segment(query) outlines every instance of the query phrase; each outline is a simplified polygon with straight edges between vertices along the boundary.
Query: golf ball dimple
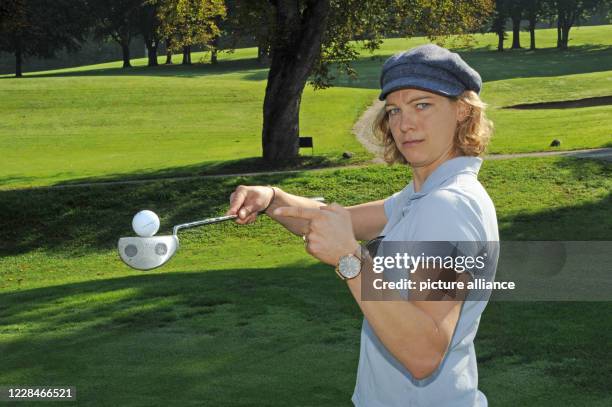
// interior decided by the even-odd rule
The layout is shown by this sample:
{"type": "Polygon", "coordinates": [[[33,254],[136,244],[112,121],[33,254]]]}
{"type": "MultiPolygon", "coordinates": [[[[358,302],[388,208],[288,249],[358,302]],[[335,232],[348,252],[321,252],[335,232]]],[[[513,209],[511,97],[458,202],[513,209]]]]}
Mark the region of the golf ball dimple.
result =
{"type": "Polygon", "coordinates": [[[135,215],[132,221],[132,226],[134,231],[138,236],[145,237],[150,237],[156,234],[159,229],[160,225],[160,221],[157,215],[153,211],[147,210],[142,210],[135,215]]]}

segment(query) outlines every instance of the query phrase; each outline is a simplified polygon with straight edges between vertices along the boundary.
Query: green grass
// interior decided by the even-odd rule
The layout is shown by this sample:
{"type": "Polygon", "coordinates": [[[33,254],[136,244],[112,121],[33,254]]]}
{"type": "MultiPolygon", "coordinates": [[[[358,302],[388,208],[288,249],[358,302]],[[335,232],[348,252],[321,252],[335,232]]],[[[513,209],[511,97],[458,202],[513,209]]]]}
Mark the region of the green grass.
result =
{"type": "MultiPolygon", "coordinates": [[[[0,110],[4,114],[0,126],[0,149],[3,153],[0,175],[0,190],[69,182],[160,177],[266,169],[261,159],[261,113],[267,70],[254,62],[255,49],[241,49],[232,54],[222,54],[219,66],[197,64],[191,67],[177,65],[146,69],[144,59],[133,60],[134,69],[122,70],[119,62],[27,74],[24,79],[0,78],[0,110]]],[[[490,114],[496,124],[496,133],[490,149],[491,153],[546,151],[553,138],[561,139],[563,149],[612,146],[612,108],[608,106],[530,111],[507,110],[501,107],[519,103],[564,100],[612,94],[612,26],[577,27],[571,31],[571,49],[565,53],[554,50],[555,30],[537,30],[539,51],[508,51],[501,54],[494,52],[495,35],[477,35],[472,49],[459,49],[467,61],[480,71],[485,82],[482,98],[491,105],[490,114]]],[[[316,92],[309,88],[304,92],[301,115],[301,134],[314,136],[315,158],[307,149],[297,166],[324,166],[363,162],[371,157],[350,133],[354,122],[377,95],[378,77],[382,61],[392,53],[426,42],[423,38],[387,40],[373,58],[366,53],[355,65],[360,77],[355,80],[340,76],[334,88],[316,92]],[[356,154],[349,160],[340,158],[345,150],[356,154]]]]}
{"type": "MultiPolygon", "coordinates": [[[[7,187],[23,184],[42,185],[55,182],[100,176],[128,175],[134,172],[155,174],[160,170],[174,168],[173,175],[189,175],[209,169],[229,159],[261,156],[261,109],[265,85],[264,80],[252,81],[242,79],[245,72],[193,78],[166,76],[113,76],[38,78],[21,81],[5,80],[7,92],[16,96],[2,102],[7,112],[7,121],[0,125],[0,147],[5,153],[0,183],[7,187]]],[[[304,95],[302,130],[304,134],[315,136],[315,153],[333,155],[338,160],[344,150],[357,151],[361,148],[350,132],[353,123],[371,99],[365,90],[350,91],[339,88],[328,91],[322,100],[310,90],[304,95]]],[[[239,170],[252,170],[247,162],[239,170]]]]}
{"type": "MultiPolygon", "coordinates": [[[[0,384],[63,384],[76,386],[81,405],[213,405],[224,406],[281,405],[328,406],[349,405],[357,367],[361,315],[351,296],[329,266],[320,265],[304,252],[302,241],[265,217],[246,227],[228,223],[188,231],[181,235],[181,250],[165,267],[146,273],[136,272],[121,264],[114,249],[118,236],[130,235],[130,216],[145,206],[162,215],[162,233],[168,233],[174,224],[224,212],[230,191],[239,183],[276,184],[288,191],[308,196],[321,195],[346,205],[382,198],[402,188],[410,178],[405,167],[376,166],[215,180],[153,181],[146,184],[74,188],[0,191],[0,313],[0,384]]],[[[612,324],[610,303],[491,303],[483,316],[476,343],[481,387],[492,405],[593,406],[611,404],[608,386],[612,324]]],[[[502,240],[611,240],[612,167],[602,162],[564,158],[532,158],[485,162],[480,177],[496,205],[502,240]]]]}

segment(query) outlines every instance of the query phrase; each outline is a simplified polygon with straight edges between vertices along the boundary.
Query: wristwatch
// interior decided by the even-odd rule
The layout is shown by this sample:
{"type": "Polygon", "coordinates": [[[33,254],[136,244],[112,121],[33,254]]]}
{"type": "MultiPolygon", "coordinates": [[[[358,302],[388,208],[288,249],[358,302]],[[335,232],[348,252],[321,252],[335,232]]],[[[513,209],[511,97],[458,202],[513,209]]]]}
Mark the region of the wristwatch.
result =
{"type": "Polygon", "coordinates": [[[356,253],[351,253],[340,258],[335,270],[338,276],[343,280],[352,279],[357,277],[361,273],[362,267],[362,258],[363,260],[362,251],[362,246],[360,246],[356,253]],[[355,254],[359,252],[359,256],[355,254]]]}

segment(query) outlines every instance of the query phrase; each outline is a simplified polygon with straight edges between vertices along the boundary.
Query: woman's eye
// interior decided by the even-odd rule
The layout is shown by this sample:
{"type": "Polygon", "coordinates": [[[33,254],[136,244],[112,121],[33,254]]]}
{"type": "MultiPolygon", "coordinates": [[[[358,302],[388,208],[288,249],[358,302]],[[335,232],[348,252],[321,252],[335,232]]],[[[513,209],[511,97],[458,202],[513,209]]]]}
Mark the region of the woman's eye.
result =
{"type": "Polygon", "coordinates": [[[419,103],[415,105],[418,110],[423,110],[429,107],[431,105],[428,103],[419,103]]]}
{"type": "Polygon", "coordinates": [[[391,108],[393,109],[389,109],[387,112],[388,115],[391,116],[397,115],[400,111],[400,109],[398,108],[391,108]]]}

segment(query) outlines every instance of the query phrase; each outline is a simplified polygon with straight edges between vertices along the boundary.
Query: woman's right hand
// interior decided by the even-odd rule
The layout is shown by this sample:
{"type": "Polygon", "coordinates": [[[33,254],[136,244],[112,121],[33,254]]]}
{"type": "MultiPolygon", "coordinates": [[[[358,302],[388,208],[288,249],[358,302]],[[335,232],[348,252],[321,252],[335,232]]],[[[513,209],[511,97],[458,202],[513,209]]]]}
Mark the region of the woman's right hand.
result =
{"type": "Polygon", "coordinates": [[[249,186],[239,185],[230,196],[230,206],[225,215],[239,215],[235,223],[242,224],[249,224],[255,221],[259,211],[263,210],[269,206],[275,195],[273,188],[268,186],[249,186]]]}

